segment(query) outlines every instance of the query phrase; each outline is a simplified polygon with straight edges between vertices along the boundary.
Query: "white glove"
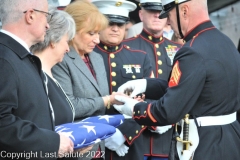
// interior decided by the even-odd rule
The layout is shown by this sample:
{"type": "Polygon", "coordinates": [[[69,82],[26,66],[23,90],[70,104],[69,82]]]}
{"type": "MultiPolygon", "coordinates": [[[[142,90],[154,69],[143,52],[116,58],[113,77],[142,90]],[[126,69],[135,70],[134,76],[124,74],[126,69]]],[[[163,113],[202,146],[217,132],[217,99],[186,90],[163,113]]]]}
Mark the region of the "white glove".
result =
{"type": "Polygon", "coordinates": [[[116,154],[117,152],[118,156],[122,157],[125,156],[126,153],[127,155],[128,151],[129,147],[128,147],[124,144],[123,144],[116,150],[116,154]]]}
{"type": "Polygon", "coordinates": [[[124,119],[131,119],[132,117],[133,116],[129,116],[125,114],[121,114],[124,116],[124,119]]]}
{"type": "Polygon", "coordinates": [[[156,130],[150,130],[150,131],[155,133],[162,134],[166,132],[173,127],[171,126],[173,125],[168,125],[164,126],[158,126],[157,125],[156,130]]]}
{"type": "Polygon", "coordinates": [[[106,147],[111,150],[114,151],[116,151],[125,141],[125,139],[123,135],[119,130],[120,129],[116,128],[116,132],[110,137],[106,139],[105,140],[105,147],[106,147]]]}
{"type": "Polygon", "coordinates": [[[124,114],[128,116],[132,116],[133,114],[133,108],[137,102],[138,103],[140,102],[134,99],[130,99],[132,98],[122,96],[116,95],[115,98],[118,101],[124,103],[123,105],[113,105],[115,109],[121,113],[122,114],[124,114]]]}
{"type": "Polygon", "coordinates": [[[136,80],[131,80],[125,83],[119,87],[117,92],[119,92],[123,93],[127,90],[133,91],[132,92],[130,96],[131,97],[135,97],[137,94],[142,93],[146,91],[147,83],[146,79],[138,79],[136,80]]]}

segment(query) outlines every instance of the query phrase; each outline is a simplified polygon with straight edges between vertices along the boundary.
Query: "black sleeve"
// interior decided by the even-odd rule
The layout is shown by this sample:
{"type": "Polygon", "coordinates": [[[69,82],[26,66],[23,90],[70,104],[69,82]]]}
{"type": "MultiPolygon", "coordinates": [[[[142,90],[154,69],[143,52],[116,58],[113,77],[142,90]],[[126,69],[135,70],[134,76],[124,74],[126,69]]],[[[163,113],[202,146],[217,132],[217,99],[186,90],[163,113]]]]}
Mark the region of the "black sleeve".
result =
{"type": "Polygon", "coordinates": [[[146,79],[147,81],[147,86],[146,90],[145,95],[147,99],[157,100],[161,98],[165,93],[168,86],[168,82],[164,80],[157,78],[148,78],[146,79]]]}

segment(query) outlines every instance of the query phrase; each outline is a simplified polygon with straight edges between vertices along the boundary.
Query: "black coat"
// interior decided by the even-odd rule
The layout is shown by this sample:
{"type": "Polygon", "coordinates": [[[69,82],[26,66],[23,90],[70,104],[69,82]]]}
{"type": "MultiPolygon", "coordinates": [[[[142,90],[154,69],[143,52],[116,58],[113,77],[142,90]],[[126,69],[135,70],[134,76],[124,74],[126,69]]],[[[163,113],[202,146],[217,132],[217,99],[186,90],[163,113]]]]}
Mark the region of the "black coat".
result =
{"type": "MultiPolygon", "coordinates": [[[[54,132],[54,124],[49,105],[48,99],[42,79],[43,75],[41,68],[41,63],[38,57],[32,55],[21,45],[16,41],[7,35],[0,32],[0,76],[1,74],[0,83],[0,131],[1,135],[0,142],[0,151],[4,151],[13,153],[22,152],[30,152],[37,153],[37,157],[43,156],[47,153],[58,153],[60,141],[58,134],[54,132]]],[[[42,159],[51,159],[45,157],[42,159]]],[[[28,157],[20,157],[23,159],[28,157]]],[[[4,160],[4,157],[0,158],[4,160]]]]}
{"type": "MultiPolygon", "coordinates": [[[[121,44],[117,46],[108,46],[102,43],[100,43],[95,47],[94,51],[102,55],[105,65],[109,84],[110,92],[117,91],[118,87],[124,83],[130,80],[144,78],[152,76],[152,69],[149,58],[145,52],[139,50],[135,50],[125,45],[121,44]]],[[[134,160],[138,160],[143,159],[143,143],[141,134],[146,128],[146,126],[139,125],[132,119],[126,119],[118,128],[124,136],[126,140],[125,144],[129,147],[128,153],[123,157],[119,157],[116,153],[111,151],[106,148],[106,159],[109,160],[124,160],[122,159],[130,160],[130,159],[134,160]]],[[[112,107],[105,112],[108,114],[120,114],[112,107]]]]}
{"type": "MultiPolygon", "coordinates": [[[[174,60],[174,65],[171,77],[169,81],[169,87],[163,97],[160,91],[164,91],[161,80],[157,79],[149,79],[147,82],[147,87],[146,96],[153,99],[160,98],[157,102],[150,104],[139,103],[135,105],[134,110],[141,110],[140,114],[134,115],[136,121],[141,124],[150,125],[163,125],[176,123],[188,113],[193,117],[214,116],[230,114],[240,109],[239,98],[240,100],[240,57],[238,52],[231,40],[213,26],[211,22],[207,21],[197,26],[185,37],[186,43],[176,54],[174,60]],[[146,109],[147,113],[145,117],[141,116],[146,109]]],[[[239,149],[240,147],[240,124],[236,121],[230,124],[214,126],[199,127],[198,130],[200,141],[194,155],[194,160],[200,160],[204,159],[208,160],[219,159],[227,159],[232,160],[239,159],[240,155],[239,149]]]]}
{"type": "Polygon", "coordinates": [[[53,107],[55,118],[55,125],[61,125],[61,124],[73,122],[74,117],[73,116],[73,109],[69,102],[68,102],[69,100],[64,93],[60,87],[55,83],[53,79],[48,76],[47,75],[48,79],[48,95],[50,100],[53,107]]]}

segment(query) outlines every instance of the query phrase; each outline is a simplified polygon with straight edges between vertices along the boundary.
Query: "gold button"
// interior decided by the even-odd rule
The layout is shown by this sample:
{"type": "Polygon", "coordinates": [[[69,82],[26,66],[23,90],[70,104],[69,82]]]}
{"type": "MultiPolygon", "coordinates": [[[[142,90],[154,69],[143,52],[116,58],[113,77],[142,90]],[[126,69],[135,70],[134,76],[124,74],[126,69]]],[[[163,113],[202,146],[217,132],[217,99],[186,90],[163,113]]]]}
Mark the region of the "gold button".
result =
{"type": "Polygon", "coordinates": [[[136,134],[138,134],[138,132],[140,131],[136,130],[136,134]]]}
{"type": "Polygon", "coordinates": [[[157,44],[154,45],[156,46],[154,47],[159,48],[159,45],[157,44]]]}
{"type": "Polygon", "coordinates": [[[130,142],[132,139],[131,135],[129,138],[130,142]]]}
{"type": "Polygon", "coordinates": [[[163,73],[161,69],[159,69],[158,72],[160,74],[162,74],[163,73]]]}
{"type": "Polygon", "coordinates": [[[112,72],[111,74],[114,78],[116,76],[116,72],[112,72]]]}
{"type": "Polygon", "coordinates": [[[140,114],[140,111],[138,111],[138,114],[140,114]]]}
{"type": "Polygon", "coordinates": [[[111,86],[116,86],[116,82],[114,81],[113,80],[111,84],[113,85],[111,86]]]}
{"type": "Polygon", "coordinates": [[[157,54],[159,56],[161,56],[161,52],[158,51],[157,54]]]}
{"type": "Polygon", "coordinates": [[[116,67],[116,63],[114,62],[112,62],[111,65],[112,67],[116,67]]]}
{"type": "Polygon", "coordinates": [[[162,41],[163,37],[160,37],[160,41],[162,41]]]}
{"type": "Polygon", "coordinates": [[[148,36],[148,39],[151,40],[152,40],[152,36],[148,36]]]}
{"type": "Polygon", "coordinates": [[[144,114],[146,114],[146,111],[144,111],[144,114]]]}
{"type": "Polygon", "coordinates": [[[116,57],[115,56],[112,52],[110,55],[110,56],[112,59],[116,57]]]}
{"type": "Polygon", "coordinates": [[[144,128],[144,125],[142,125],[142,128],[144,128]]]}
{"type": "Polygon", "coordinates": [[[135,79],[136,77],[137,76],[133,75],[132,78],[135,79]]]}
{"type": "Polygon", "coordinates": [[[127,46],[125,47],[129,49],[131,47],[127,46]]]}
{"type": "Polygon", "coordinates": [[[162,61],[160,60],[158,60],[158,64],[161,65],[162,65],[162,61]]]}

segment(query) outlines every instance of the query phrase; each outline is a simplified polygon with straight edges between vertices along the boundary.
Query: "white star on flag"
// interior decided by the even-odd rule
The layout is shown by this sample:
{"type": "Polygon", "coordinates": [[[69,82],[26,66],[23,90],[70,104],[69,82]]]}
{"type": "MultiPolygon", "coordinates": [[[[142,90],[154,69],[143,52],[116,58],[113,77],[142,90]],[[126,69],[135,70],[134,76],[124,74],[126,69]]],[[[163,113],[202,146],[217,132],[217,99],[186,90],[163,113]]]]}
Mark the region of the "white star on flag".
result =
{"type": "MultiPolygon", "coordinates": [[[[56,132],[59,133],[60,133],[69,137],[70,138],[72,138],[75,142],[75,139],[73,135],[72,136],[73,131],[67,132],[65,131],[70,129],[68,128],[63,128],[60,130],[56,132]],[[64,132],[63,133],[63,131],[64,131],[64,132]]],[[[60,126],[59,128],[61,128],[60,126]]]]}
{"type": "Polygon", "coordinates": [[[84,139],[84,140],[81,144],[77,144],[77,147],[81,146],[85,143],[86,139],[84,139]]]}
{"type": "Polygon", "coordinates": [[[100,119],[105,119],[109,124],[109,119],[111,118],[115,118],[113,116],[105,115],[101,116],[98,116],[100,121],[100,119]]]}
{"type": "Polygon", "coordinates": [[[89,134],[90,130],[91,131],[95,133],[96,136],[96,131],[94,130],[95,126],[91,126],[83,125],[84,126],[79,126],[85,128],[86,128],[89,134]]]}
{"type": "Polygon", "coordinates": [[[121,120],[120,123],[121,125],[123,122],[123,120],[121,120]]]}

